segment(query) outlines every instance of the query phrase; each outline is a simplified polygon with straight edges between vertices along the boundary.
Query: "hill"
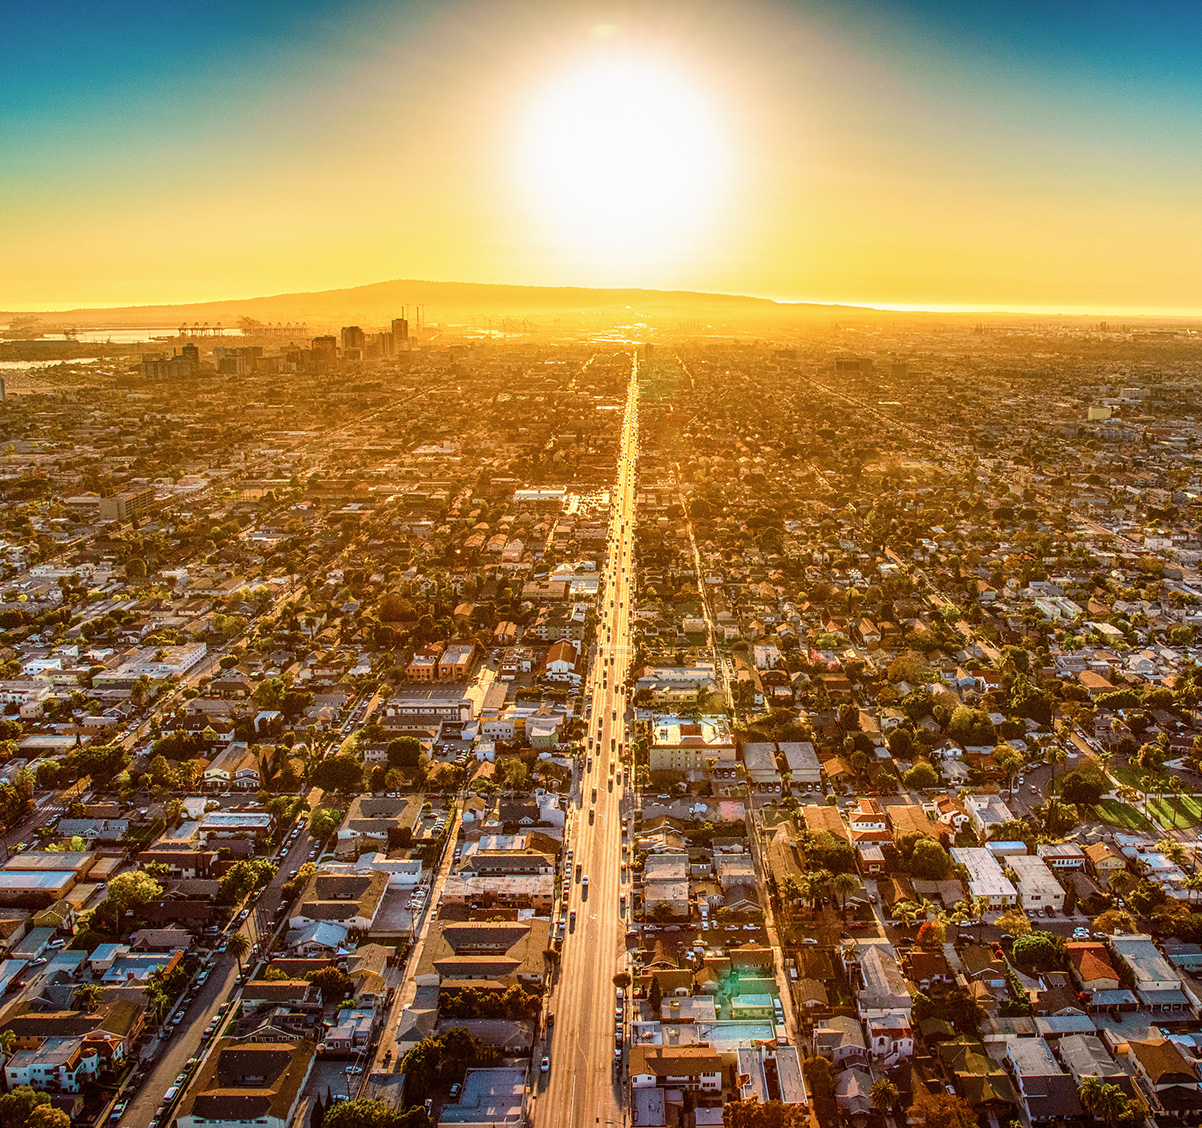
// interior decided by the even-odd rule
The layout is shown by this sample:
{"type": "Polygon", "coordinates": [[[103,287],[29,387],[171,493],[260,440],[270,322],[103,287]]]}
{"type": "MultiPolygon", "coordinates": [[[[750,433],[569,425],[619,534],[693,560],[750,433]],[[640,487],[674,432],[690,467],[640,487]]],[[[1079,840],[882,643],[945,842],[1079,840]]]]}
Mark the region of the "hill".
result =
{"type": "Polygon", "coordinates": [[[12,315],[57,325],[78,327],[167,326],[197,322],[235,327],[242,317],[265,322],[305,322],[313,330],[357,323],[365,327],[384,325],[405,308],[423,307],[423,320],[432,323],[456,322],[469,318],[564,318],[579,323],[651,318],[773,321],[866,312],[850,306],[779,303],[769,299],[718,293],[640,289],[605,289],[574,287],[545,287],[398,279],[342,289],[190,303],[96,308],[12,315]]]}

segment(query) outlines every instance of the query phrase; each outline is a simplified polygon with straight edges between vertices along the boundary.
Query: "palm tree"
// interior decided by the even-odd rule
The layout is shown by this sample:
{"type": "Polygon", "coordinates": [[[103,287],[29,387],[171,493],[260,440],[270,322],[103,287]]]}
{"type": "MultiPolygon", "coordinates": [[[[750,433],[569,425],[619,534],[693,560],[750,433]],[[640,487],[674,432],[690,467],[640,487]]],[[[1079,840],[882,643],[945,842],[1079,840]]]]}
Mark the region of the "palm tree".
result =
{"type": "Polygon", "coordinates": [[[981,940],[981,931],[983,927],[985,919],[985,914],[990,908],[988,897],[983,896],[979,896],[972,899],[972,910],[978,923],[977,928],[977,934],[978,944],[981,940]]]}
{"type": "Polygon", "coordinates": [[[1165,838],[1157,841],[1156,845],[1156,849],[1163,854],[1176,865],[1181,865],[1185,857],[1185,853],[1184,848],[1180,842],[1170,838],[1165,838]]]}
{"type": "Polygon", "coordinates": [[[1083,1078],[1078,1087],[1078,1097],[1082,1106],[1091,1116],[1097,1114],[1100,1105],[1103,1083],[1099,1077],[1091,1075],[1083,1078]]]}
{"type": "Polygon", "coordinates": [[[103,997],[103,988],[97,983],[82,983],[73,991],[73,1004],[78,1008],[87,1012],[95,1011],[103,997]]]}
{"type": "Polygon", "coordinates": [[[850,896],[860,888],[859,883],[854,876],[846,872],[833,874],[829,882],[829,887],[833,896],[839,900],[841,913],[846,923],[846,908],[850,896]]]}
{"type": "Polygon", "coordinates": [[[870,1090],[870,1097],[874,1108],[883,1113],[887,1111],[895,1105],[899,1099],[900,1093],[898,1088],[889,1078],[882,1078],[873,1083],[870,1090]]]}
{"type": "Polygon", "coordinates": [[[227,951],[237,960],[239,975],[242,971],[242,959],[249,953],[251,946],[249,941],[243,933],[238,932],[231,935],[227,943],[227,951]]]}
{"type": "Polygon", "coordinates": [[[1051,781],[1049,785],[1049,792],[1054,791],[1057,768],[1067,761],[1067,750],[1061,745],[1057,743],[1053,745],[1048,749],[1047,756],[1053,768],[1051,781]]]}

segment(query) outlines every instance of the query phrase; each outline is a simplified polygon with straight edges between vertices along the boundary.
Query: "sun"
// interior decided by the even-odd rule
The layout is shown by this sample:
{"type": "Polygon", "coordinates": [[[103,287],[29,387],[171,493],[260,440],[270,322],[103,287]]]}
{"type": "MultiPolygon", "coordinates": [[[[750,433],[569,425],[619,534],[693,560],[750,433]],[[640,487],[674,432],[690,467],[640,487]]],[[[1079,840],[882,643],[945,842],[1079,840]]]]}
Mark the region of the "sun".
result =
{"type": "Polygon", "coordinates": [[[700,90],[670,65],[655,59],[604,55],[592,58],[553,80],[539,91],[529,107],[524,141],[523,166],[530,200],[538,216],[566,245],[615,258],[648,257],[676,247],[716,219],[725,159],[717,125],[718,114],[700,90]]]}

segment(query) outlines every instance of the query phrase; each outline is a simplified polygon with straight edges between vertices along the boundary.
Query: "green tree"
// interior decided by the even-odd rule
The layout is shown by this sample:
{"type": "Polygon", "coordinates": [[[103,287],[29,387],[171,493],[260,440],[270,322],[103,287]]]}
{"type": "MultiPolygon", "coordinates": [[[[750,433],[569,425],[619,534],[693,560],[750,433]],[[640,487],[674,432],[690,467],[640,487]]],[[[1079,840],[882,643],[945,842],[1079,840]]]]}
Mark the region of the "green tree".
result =
{"type": "Polygon", "coordinates": [[[328,1003],[340,1001],[353,991],[353,982],[346,974],[336,967],[331,966],[307,974],[306,979],[320,989],[322,993],[323,1003],[328,1003]]]}
{"type": "Polygon", "coordinates": [[[336,831],[342,820],[343,812],[336,808],[318,808],[311,813],[309,821],[309,831],[314,840],[323,842],[336,831]]]}
{"type": "Polygon", "coordinates": [[[278,677],[266,678],[256,686],[253,695],[254,702],[260,709],[271,710],[279,710],[283,704],[283,700],[287,687],[282,678],[278,677]]]}
{"type": "Polygon", "coordinates": [[[388,744],[387,749],[388,762],[393,767],[409,770],[425,766],[426,760],[420,741],[416,737],[410,736],[405,736],[393,740],[388,744]]]}
{"type": "Polygon", "coordinates": [[[242,961],[250,951],[251,945],[245,934],[241,932],[232,933],[227,942],[227,951],[237,962],[240,974],[242,970],[242,961]]]}
{"type": "Polygon", "coordinates": [[[917,790],[924,790],[936,787],[940,783],[938,774],[930,763],[924,760],[920,760],[904,773],[902,778],[907,787],[917,790]]]}
{"type": "Polygon", "coordinates": [[[19,1086],[0,1097],[0,1128],[26,1128],[36,1108],[50,1105],[49,1094],[36,1092],[29,1086],[19,1086]]]}
{"type": "Polygon", "coordinates": [[[834,1072],[830,1063],[821,1057],[809,1057],[803,1061],[803,1075],[806,1085],[816,1100],[827,1101],[832,1100],[834,1093],[834,1072]]]}
{"type": "Polygon", "coordinates": [[[931,1093],[921,1088],[916,1088],[914,1098],[909,1110],[908,1121],[920,1128],[976,1128],[977,1120],[974,1110],[960,1097],[943,1091],[931,1093]]]}
{"type": "Polygon", "coordinates": [[[1022,768],[1025,762],[1021,754],[1007,742],[998,745],[993,749],[992,757],[999,769],[1007,777],[1011,794],[1013,794],[1014,777],[1022,768]]]}
{"type": "Polygon", "coordinates": [[[1052,971],[1063,967],[1066,952],[1064,938],[1042,931],[1033,931],[1017,938],[1014,943],[1012,953],[1013,962],[1022,970],[1028,973],[1052,971]]]}
{"type": "Polygon", "coordinates": [[[332,1103],[326,1110],[322,1122],[322,1128],[433,1128],[434,1123],[420,1106],[410,1108],[403,1112],[399,1112],[380,1101],[367,1099],[332,1103]]]}
{"type": "Polygon", "coordinates": [[[1097,803],[1109,788],[1109,782],[1098,773],[1087,769],[1078,768],[1065,773],[1060,779],[1060,793],[1065,800],[1078,806],[1090,806],[1097,803]]]}
{"type": "Polygon", "coordinates": [[[271,880],[277,871],[277,867],[265,859],[244,859],[231,866],[219,881],[218,896],[224,904],[237,904],[246,898],[258,886],[271,880]]]}
{"type": "Polygon", "coordinates": [[[163,889],[159,882],[146,873],[134,870],[119,874],[110,879],[107,888],[107,901],[119,919],[125,913],[162,897],[163,889]]]}
{"type": "Polygon", "coordinates": [[[895,1106],[900,1096],[900,1092],[897,1086],[888,1078],[880,1078],[871,1086],[870,1095],[874,1108],[883,1114],[895,1106]]]}
{"type": "Polygon", "coordinates": [[[935,839],[923,836],[915,842],[909,865],[910,875],[921,880],[942,880],[946,878],[951,868],[951,859],[946,849],[935,839]]]}
{"type": "Polygon", "coordinates": [[[798,1106],[784,1104],[775,1100],[762,1103],[755,1099],[747,1101],[737,1100],[727,1102],[723,1107],[723,1128],[803,1128],[810,1123],[808,1114],[803,1114],[798,1106]]]}
{"type": "Polygon", "coordinates": [[[89,1012],[95,1010],[103,999],[103,989],[98,983],[86,982],[76,986],[72,996],[73,1005],[78,1009],[89,1012]]]}
{"type": "Polygon", "coordinates": [[[998,928],[1016,937],[1020,937],[1031,932],[1031,924],[1029,919],[1021,909],[1016,907],[1008,910],[999,917],[995,923],[998,928]]]}
{"type": "Polygon", "coordinates": [[[167,787],[173,783],[173,773],[165,756],[160,754],[153,757],[148,766],[147,774],[152,784],[157,787],[167,787]]]}
{"type": "Polygon", "coordinates": [[[32,1110],[26,1123],[26,1128],[70,1128],[71,1122],[69,1115],[63,1110],[54,1108],[48,1104],[42,1104],[32,1110]]]}
{"type": "Polygon", "coordinates": [[[317,764],[312,773],[312,782],[314,786],[330,791],[353,792],[360,790],[363,783],[363,766],[354,754],[344,753],[323,760],[317,764]]]}

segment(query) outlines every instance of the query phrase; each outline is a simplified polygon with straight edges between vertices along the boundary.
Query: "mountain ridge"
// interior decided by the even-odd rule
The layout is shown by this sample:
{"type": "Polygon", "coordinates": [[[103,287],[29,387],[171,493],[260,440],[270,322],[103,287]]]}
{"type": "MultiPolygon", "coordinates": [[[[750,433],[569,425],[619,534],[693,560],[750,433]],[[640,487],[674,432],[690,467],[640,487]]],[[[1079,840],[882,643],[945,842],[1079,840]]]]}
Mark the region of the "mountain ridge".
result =
{"type": "Polygon", "coordinates": [[[14,312],[5,316],[49,320],[62,324],[117,326],[205,321],[233,326],[241,316],[269,322],[308,322],[311,327],[357,321],[384,322],[401,314],[401,307],[424,306],[423,320],[438,322],[465,315],[532,316],[558,314],[607,315],[629,308],[636,317],[642,312],[677,315],[756,313],[769,316],[865,312],[862,307],[816,303],[787,303],[757,296],[688,290],[662,290],[634,287],[527,286],[499,283],[449,282],[415,279],[390,279],[357,286],[195,302],[79,307],[67,310],[14,312]]]}

